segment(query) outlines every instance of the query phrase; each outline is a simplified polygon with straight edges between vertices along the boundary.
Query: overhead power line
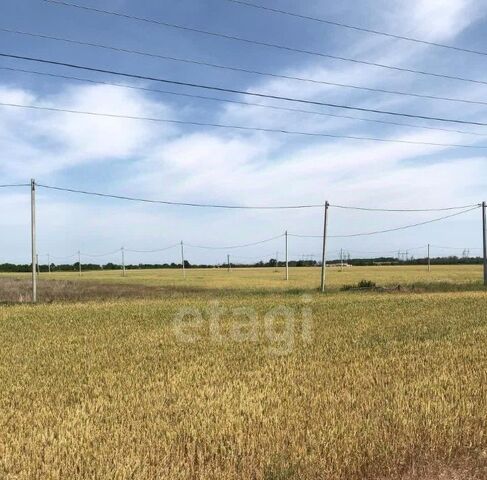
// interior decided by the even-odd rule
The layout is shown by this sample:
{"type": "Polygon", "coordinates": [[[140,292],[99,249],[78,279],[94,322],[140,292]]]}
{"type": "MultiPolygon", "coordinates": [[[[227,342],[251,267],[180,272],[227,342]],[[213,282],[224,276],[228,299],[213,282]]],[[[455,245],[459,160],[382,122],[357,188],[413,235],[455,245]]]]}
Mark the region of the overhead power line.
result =
{"type": "Polygon", "coordinates": [[[460,210],[473,207],[479,207],[482,205],[477,203],[477,204],[439,208],[408,209],[399,209],[377,208],[362,207],[352,206],[348,206],[332,204],[328,206],[341,209],[356,210],[362,211],[385,212],[424,212],[443,211],[460,210]]]}
{"type": "MultiPolygon", "coordinates": [[[[465,214],[472,211],[481,208],[477,204],[475,207],[471,208],[452,214],[436,218],[426,221],[388,229],[369,232],[364,232],[351,234],[339,235],[327,235],[327,238],[346,238],[368,236],[398,231],[412,228],[425,225],[461,215],[465,214]]],[[[323,235],[311,235],[291,234],[287,234],[290,236],[302,238],[323,238],[323,235]]]]}
{"type": "Polygon", "coordinates": [[[360,141],[370,141],[386,143],[393,143],[430,146],[459,148],[482,149],[487,149],[487,145],[447,144],[443,143],[429,142],[371,137],[331,134],[316,132],[305,132],[299,131],[248,126],[223,124],[217,123],[190,121],[137,116],[96,112],[34,105],[26,105],[0,102],[0,106],[62,113],[74,114],[98,117],[112,118],[134,120],[183,125],[200,126],[204,126],[225,129],[231,129],[243,131],[252,131],[312,137],[355,140],[360,141]]]}
{"type": "Polygon", "coordinates": [[[47,256],[49,255],[50,259],[61,260],[65,260],[77,257],[78,253],[77,252],[73,254],[66,256],[57,256],[51,255],[46,253],[44,254],[40,254],[40,256],[47,256]]]}
{"type": "Polygon", "coordinates": [[[122,251],[119,247],[117,250],[101,254],[89,254],[81,252],[80,253],[81,256],[88,257],[96,258],[101,257],[111,256],[121,252],[122,251]]]}
{"type": "Polygon", "coordinates": [[[147,250],[138,250],[124,248],[125,252],[136,253],[157,253],[169,250],[180,246],[180,243],[159,249],[147,250]]]}
{"type": "Polygon", "coordinates": [[[232,254],[232,259],[236,259],[253,260],[263,259],[264,258],[271,257],[271,258],[276,256],[276,253],[281,253],[279,252],[274,252],[267,254],[263,254],[255,256],[245,256],[232,254]]]}
{"type": "Polygon", "coordinates": [[[487,133],[474,132],[413,124],[401,122],[397,122],[337,114],[301,109],[256,103],[201,95],[170,91],[153,88],[90,79],[67,75],[57,74],[26,69],[11,67],[0,66],[1,70],[31,74],[53,78],[57,78],[82,82],[98,85],[104,85],[149,92],[211,101],[255,107],[280,111],[308,114],[328,117],[339,118],[390,125],[437,131],[442,131],[467,135],[480,136],[487,136],[487,133]]]}
{"type": "Polygon", "coordinates": [[[26,187],[31,185],[29,184],[3,184],[5,185],[0,185],[0,188],[5,188],[22,187],[26,187]]]}
{"type": "MultiPolygon", "coordinates": [[[[47,189],[72,193],[95,196],[130,201],[147,203],[195,207],[234,209],[293,209],[316,208],[324,208],[325,204],[309,204],[278,206],[235,205],[183,202],[161,200],[157,200],[126,196],[95,192],[69,188],[59,187],[38,183],[36,181],[36,186],[47,189]]],[[[470,207],[479,208],[482,204],[475,204],[462,207],[446,207],[434,208],[426,210],[409,209],[393,209],[387,210],[393,212],[407,212],[430,211],[440,211],[456,209],[465,209],[470,207]]],[[[329,204],[332,208],[337,206],[329,204]]],[[[172,246],[167,248],[174,248],[172,246]]]]}
{"type": "Polygon", "coordinates": [[[388,37],[401,40],[454,50],[456,51],[480,55],[486,56],[487,52],[446,44],[416,38],[367,28],[326,19],[300,14],[266,6],[256,4],[241,0],[225,0],[228,2],[280,14],[326,24],[334,26],[353,30],[388,37]]]}
{"type": "MultiPolygon", "coordinates": [[[[222,246],[203,246],[184,243],[184,247],[188,247],[202,249],[215,250],[236,249],[267,243],[282,237],[285,235],[281,234],[281,235],[266,239],[245,244],[233,245],[221,247],[222,246]]],[[[124,249],[125,252],[134,253],[158,253],[172,249],[180,246],[180,243],[163,248],[151,250],[146,250],[124,249]]],[[[119,253],[123,250],[120,248],[111,252],[99,254],[88,254],[81,251],[79,253],[81,257],[85,257],[98,258],[110,256],[119,253]]],[[[68,256],[60,257],[50,255],[50,259],[70,259],[78,256],[78,252],[68,256]]],[[[39,256],[46,256],[50,254],[39,254],[39,256]]],[[[238,258],[248,258],[239,256],[238,256],[238,258]]],[[[255,257],[255,258],[260,258],[263,256],[255,257]]],[[[248,257],[253,259],[254,257],[248,257]]]]}
{"type": "Polygon", "coordinates": [[[232,249],[243,248],[257,245],[270,242],[277,239],[284,237],[284,233],[280,235],[276,236],[270,238],[255,242],[237,245],[225,246],[207,246],[195,245],[184,243],[185,248],[186,247],[202,249],[215,250],[227,250],[232,249]]]}
{"type": "Polygon", "coordinates": [[[0,57],[10,58],[77,69],[120,76],[142,80],[146,80],[189,87],[211,90],[228,93],[239,94],[254,97],[288,101],[292,102],[336,108],[383,114],[428,120],[471,125],[487,126],[487,123],[465,120],[436,117],[375,109],[336,104],[332,103],[287,97],[256,92],[239,90],[194,83],[171,80],[158,77],[154,77],[122,72],[79,65],[65,62],[61,62],[25,56],[4,53],[0,52],[0,57]]]}
{"type": "Polygon", "coordinates": [[[71,44],[91,47],[148,57],[161,59],[161,60],[178,62],[237,72],[282,79],[326,85],[378,93],[404,96],[434,100],[481,105],[487,105],[487,102],[460,98],[439,96],[411,92],[407,92],[339,83],[328,81],[280,74],[219,64],[184,58],[170,56],[137,50],[118,47],[102,44],[71,39],[67,38],[0,27],[0,31],[8,33],[33,37],[68,43],[71,44]]]}
{"type": "Polygon", "coordinates": [[[208,204],[188,202],[180,202],[160,200],[155,200],[133,197],[109,194],[66,188],[52,186],[36,183],[38,187],[54,190],[87,195],[137,202],[168,205],[193,207],[210,208],[235,209],[261,209],[265,210],[286,209],[322,208],[325,206],[321,204],[296,205],[278,206],[252,206],[234,205],[212,204],[208,204]]]}
{"type": "Polygon", "coordinates": [[[430,247],[435,248],[443,249],[460,250],[482,250],[482,247],[456,247],[446,246],[430,245],[430,247]]]}
{"type": "MultiPolygon", "coordinates": [[[[370,251],[364,251],[345,248],[344,247],[343,252],[343,253],[347,252],[351,252],[357,254],[374,254],[378,255],[385,254],[397,253],[399,251],[396,249],[392,250],[370,251]]],[[[409,252],[418,250],[427,249],[428,245],[424,245],[422,246],[416,247],[404,249],[404,250],[409,252]]],[[[335,251],[335,253],[339,252],[341,251],[335,251]]]]}
{"type": "MultiPolygon", "coordinates": [[[[225,246],[203,246],[184,243],[185,247],[212,250],[222,250],[243,248],[251,246],[255,246],[273,241],[283,237],[283,234],[277,236],[257,241],[244,244],[225,246]]],[[[180,243],[163,248],[151,250],[137,250],[124,248],[125,252],[136,253],[157,253],[180,247],[180,243]]],[[[397,249],[393,250],[375,251],[359,251],[347,248],[341,251],[351,252],[358,254],[384,254],[397,253],[397,249]]],[[[254,256],[232,255],[232,258],[241,259],[253,260],[271,257],[275,257],[276,252],[254,256]]],[[[79,252],[81,257],[86,257],[99,258],[113,255],[121,252],[122,248],[111,252],[99,254],[90,254],[79,252]]],[[[39,257],[50,257],[50,259],[70,259],[78,256],[78,252],[65,256],[55,256],[47,253],[39,254],[39,257]]],[[[429,247],[444,249],[461,250],[478,250],[482,248],[478,247],[448,247],[433,245],[429,247]]],[[[425,249],[429,246],[426,245],[404,249],[408,252],[425,249]]],[[[340,249],[328,253],[335,254],[340,253],[340,249]]],[[[295,256],[296,260],[303,260],[299,256],[295,256]]],[[[299,235],[290,235],[296,237],[299,235]]],[[[319,256],[317,254],[312,256],[319,256]]]]}
{"type": "Polygon", "coordinates": [[[291,47],[284,45],[256,40],[243,37],[215,32],[173,23],[165,22],[153,19],[126,14],[78,4],[70,2],[55,0],[43,0],[44,2],[59,6],[66,6],[92,12],[115,16],[119,17],[153,24],[165,27],[202,34],[210,36],[234,41],[277,49],[290,52],[298,53],[326,58],[392,70],[416,74],[479,84],[487,84],[487,81],[480,80],[463,77],[401,67],[351,58],[310,50],[291,47]]]}

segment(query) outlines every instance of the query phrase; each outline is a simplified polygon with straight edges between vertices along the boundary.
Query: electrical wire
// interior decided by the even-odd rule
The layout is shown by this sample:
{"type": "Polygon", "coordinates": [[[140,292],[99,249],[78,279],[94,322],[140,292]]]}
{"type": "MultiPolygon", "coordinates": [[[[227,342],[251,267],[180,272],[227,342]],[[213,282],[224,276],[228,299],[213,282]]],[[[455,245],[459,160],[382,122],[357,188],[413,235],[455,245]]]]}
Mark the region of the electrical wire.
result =
{"type": "MultiPolygon", "coordinates": [[[[280,209],[293,209],[316,208],[324,208],[324,204],[313,204],[268,206],[256,205],[251,206],[239,205],[212,204],[181,202],[148,199],[103,193],[54,186],[38,183],[36,181],[35,185],[42,188],[72,193],[124,200],[138,202],[179,206],[183,206],[207,208],[244,209],[263,209],[267,210],[280,209]]],[[[475,208],[480,208],[482,204],[468,205],[464,207],[447,207],[425,210],[410,209],[412,210],[402,209],[390,210],[388,211],[405,212],[432,211],[441,211],[453,209],[460,209],[472,207],[475,208]]]]}
{"type": "Polygon", "coordinates": [[[45,256],[49,255],[50,259],[59,260],[64,260],[73,258],[77,256],[78,254],[76,253],[71,255],[65,256],[55,256],[48,254],[41,254],[45,256]]]}
{"type": "Polygon", "coordinates": [[[136,253],[157,253],[169,250],[179,246],[181,244],[175,244],[164,248],[151,250],[138,250],[128,249],[124,249],[125,252],[136,253]]]}
{"type": "Polygon", "coordinates": [[[482,248],[480,247],[454,247],[446,246],[430,245],[431,248],[447,249],[456,250],[482,250],[482,248]]]}
{"type": "Polygon", "coordinates": [[[269,254],[264,254],[256,256],[248,256],[236,255],[232,254],[231,259],[235,259],[252,260],[256,260],[263,259],[269,257],[274,257],[276,252],[269,254]]]}
{"type": "Polygon", "coordinates": [[[22,187],[27,187],[31,185],[29,184],[3,184],[5,185],[0,185],[0,188],[5,188],[22,187]]]}
{"type": "Polygon", "coordinates": [[[137,90],[191,98],[248,106],[291,112],[354,120],[390,125],[408,127],[436,131],[442,131],[477,136],[487,136],[487,133],[483,133],[458,130],[405,123],[359,117],[353,116],[328,113],[311,110],[298,109],[273,105],[269,105],[252,102],[247,102],[208,96],[163,90],[152,88],[95,80],[66,75],[49,73],[17,68],[0,66],[0,70],[18,72],[63,79],[72,80],[93,84],[106,85],[137,90]]]}
{"type": "Polygon", "coordinates": [[[52,186],[36,183],[36,186],[39,187],[53,190],[101,197],[138,202],[179,206],[183,206],[207,208],[239,209],[261,209],[265,210],[284,209],[291,209],[314,208],[318,207],[323,208],[323,205],[316,204],[300,205],[274,206],[253,206],[233,205],[211,204],[167,201],[161,200],[155,200],[132,197],[79,190],[52,186]]]}
{"type": "Polygon", "coordinates": [[[382,212],[427,212],[440,211],[459,210],[474,207],[482,205],[478,203],[476,204],[439,208],[410,209],[397,209],[377,208],[361,207],[330,204],[328,205],[331,207],[342,209],[363,211],[382,212]]]}
{"type": "MultiPolygon", "coordinates": [[[[480,206],[476,206],[466,210],[445,216],[440,217],[426,221],[399,227],[376,231],[342,235],[327,235],[327,238],[344,238],[357,237],[368,236],[398,231],[412,228],[436,222],[464,214],[480,208],[480,206]]],[[[301,238],[323,238],[323,235],[310,235],[292,234],[288,234],[289,236],[301,238]]]]}
{"type": "Polygon", "coordinates": [[[80,251],[80,256],[87,257],[94,257],[92,258],[104,257],[113,255],[117,253],[119,253],[122,251],[120,248],[114,251],[101,254],[89,254],[81,252],[80,251]]]}
{"type": "Polygon", "coordinates": [[[233,89],[167,79],[130,73],[121,72],[113,70],[103,69],[64,62],[42,59],[28,56],[9,54],[0,51],[0,57],[9,58],[65,67],[131,78],[142,80],[146,80],[189,87],[243,95],[255,97],[314,105],[373,113],[436,121],[472,125],[487,126],[487,123],[457,119],[437,117],[384,110],[330,103],[268,94],[257,92],[233,89]]]}
{"type": "Polygon", "coordinates": [[[269,77],[330,86],[394,95],[407,96],[432,100],[455,102],[486,106],[487,102],[460,98],[439,96],[409,92],[398,91],[347,84],[315,79],[265,72],[257,70],[231,66],[190,59],[159,54],[143,51],[84,41],[67,38],[0,27],[0,31],[13,34],[27,36],[72,44],[97,48],[124,53],[160,59],[161,60],[177,62],[237,72],[269,77]]]}
{"type": "Polygon", "coordinates": [[[205,249],[210,250],[226,250],[242,248],[248,247],[270,242],[277,239],[285,237],[283,234],[277,236],[266,239],[259,241],[245,244],[226,246],[215,247],[213,246],[203,246],[183,243],[185,244],[183,245],[191,248],[205,249]]]}
{"type": "MultiPolygon", "coordinates": [[[[343,252],[349,252],[361,254],[378,254],[376,255],[384,254],[397,253],[398,249],[391,250],[375,251],[364,251],[345,248],[344,247],[343,252]]],[[[408,252],[418,250],[426,249],[428,245],[424,245],[422,246],[409,248],[405,249],[401,249],[401,251],[406,251],[408,252]]],[[[338,252],[340,251],[334,251],[336,252],[334,253],[338,252]]]]}
{"type": "Polygon", "coordinates": [[[388,37],[401,40],[454,50],[461,52],[486,56],[487,52],[460,47],[453,45],[439,43],[402,35],[394,34],[382,31],[357,26],[321,18],[300,14],[266,6],[256,4],[241,0],[225,0],[225,1],[249,7],[289,16],[326,24],[334,26],[353,30],[388,37]]]}
{"type": "Polygon", "coordinates": [[[231,129],[243,131],[255,131],[260,132],[323,138],[343,139],[363,141],[370,141],[386,143],[395,143],[413,145],[419,145],[441,147],[476,149],[487,149],[487,145],[448,144],[442,143],[394,139],[388,139],[376,137],[369,137],[349,135],[330,134],[318,132],[307,132],[279,129],[273,129],[261,127],[256,127],[215,123],[169,119],[105,113],[50,107],[35,105],[24,105],[12,103],[6,103],[0,102],[0,106],[63,113],[100,117],[134,120],[181,125],[202,126],[225,129],[231,129]]]}
{"type": "Polygon", "coordinates": [[[392,70],[397,71],[448,79],[479,84],[487,84],[487,81],[480,80],[438,73],[395,66],[352,58],[329,54],[321,52],[291,47],[284,45],[250,39],[243,37],[215,32],[157,20],[125,14],[119,12],[109,11],[65,1],[53,0],[43,0],[44,2],[59,6],[63,6],[70,7],[92,12],[115,16],[123,18],[154,24],[161,26],[205,35],[244,43],[272,48],[290,52],[298,53],[326,58],[392,70]]]}

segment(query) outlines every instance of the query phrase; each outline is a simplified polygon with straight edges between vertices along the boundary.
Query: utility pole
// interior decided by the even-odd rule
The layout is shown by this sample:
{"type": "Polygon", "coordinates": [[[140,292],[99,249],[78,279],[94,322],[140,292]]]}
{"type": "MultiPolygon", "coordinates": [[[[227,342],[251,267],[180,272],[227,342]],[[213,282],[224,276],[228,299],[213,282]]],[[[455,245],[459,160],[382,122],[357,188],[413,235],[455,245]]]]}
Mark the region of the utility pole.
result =
{"type": "Polygon", "coordinates": [[[83,275],[82,274],[81,261],[81,254],[79,250],[78,251],[78,256],[79,272],[79,276],[83,275]]]}
{"type": "Polygon", "coordinates": [[[185,268],[184,249],[184,245],[182,240],[181,243],[181,252],[182,266],[182,270],[183,276],[185,279],[186,275],[185,268]]]}
{"type": "Polygon", "coordinates": [[[230,256],[231,255],[227,254],[227,271],[230,272],[230,256]]]}
{"type": "Polygon", "coordinates": [[[325,203],[324,220],[323,237],[322,256],[321,279],[321,292],[325,292],[325,288],[326,272],[325,274],[326,266],[326,240],[327,234],[328,212],[329,204],[327,200],[325,203]]]}
{"type": "Polygon", "coordinates": [[[289,279],[289,274],[288,255],[288,232],[286,229],[285,234],[285,276],[287,282],[289,279]]]}
{"type": "Polygon", "coordinates": [[[125,277],[125,251],[124,247],[121,248],[122,260],[122,276],[125,277]]]}
{"type": "Polygon", "coordinates": [[[35,180],[31,178],[31,242],[32,252],[31,250],[32,258],[32,303],[37,303],[37,286],[36,263],[37,258],[36,245],[36,216],[35,193],[36,187],[35,180]]]}
{"type": "Polygon", "coordinates": [[[343,250],[341,247],[340,252],[340,271],[343,271],[343,250]]]}
{"type": "Polygon", "coordinates": [[[487,206],[486,201],[482,202],[482,208],[483,230],[483,262],[484,270],[483,268],[484,278],[484,286],[487,286],[487,206]]]}
{"type": "Polygon", "coordinates": [[[430,251],[430,244],[428,244],[428,272],[432,271],[431,270],[431,266],[430,251]]]}

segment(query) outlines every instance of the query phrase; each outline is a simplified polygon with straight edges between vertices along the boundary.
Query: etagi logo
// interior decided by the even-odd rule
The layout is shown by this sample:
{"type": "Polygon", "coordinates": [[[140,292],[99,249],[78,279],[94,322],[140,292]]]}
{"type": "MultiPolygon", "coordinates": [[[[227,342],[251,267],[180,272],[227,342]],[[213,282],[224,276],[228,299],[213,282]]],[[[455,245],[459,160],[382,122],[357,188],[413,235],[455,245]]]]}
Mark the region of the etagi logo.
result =
{"type": "Polygon", "coordinates": [[[308,344],[312,342],[313,334],[313,327],[312,296],[305,295],[300,298],[300,304],[296,309],[286,305],[275,305],[263,314],[258,312],[256,308],[250,306],[236,307],[225,307],[218,301],[210,301],[206,307],[183,307],[179,309],[173,320],[173,332],[177,340],[183,343],[195,343],[199,341],[208,341],[221,344],[228,343],[262,343],[266,345],[269,353],[275,355],[283,355],[291,353],[298,342],[308,344]]]}

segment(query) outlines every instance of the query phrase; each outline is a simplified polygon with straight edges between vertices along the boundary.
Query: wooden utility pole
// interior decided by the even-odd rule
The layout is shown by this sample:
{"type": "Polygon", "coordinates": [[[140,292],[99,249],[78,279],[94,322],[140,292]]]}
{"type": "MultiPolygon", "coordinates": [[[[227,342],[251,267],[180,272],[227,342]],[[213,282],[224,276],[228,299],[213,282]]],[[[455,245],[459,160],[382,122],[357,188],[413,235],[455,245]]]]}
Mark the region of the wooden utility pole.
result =
{"type": "Polygon", "coordinates": [[[487,205],[485,201],[482,204],[482,214],[483,236],[483,266],[484,286],[487,286],[487,205]]]}
{"type": "Polygon", "coordinates": [[[324,219],[323,236],[322,256],[321,279],[321,292],[325,292],[326,274],[326,243],[327,233],[328,213],[329,203],[327,200],[325,203],[324,219]]]}
{"type": "Polygon", "coordinates": [[[36,186],[35,181],[33,178],[31,181],[31,243],[32,265],[32,303],[37,303],[37,286],[36,263],[37,259],[36,244],[36,215],[35,194],[36,186]]]}
{"type": "Polygon", "coordinates": [[[289,279],[289,274],[288,255],[288,232],[286,229],[285,234],[285,276],[287,282],[289,279]]]}
{"type": "Polygon", "coordinates": [[[122,258],[122,275],[124,278],[126,273],[125,264],[125,251],[124,247],[121,248],[122,258]]]}
{"type": "Polygon", "coordinates": [[[230,272],[230,256],[231,255],[227,254],[227,271],[230,272]]]}
{"type": "Polygon", "coordinates": [[[183,277],[186,277],[185,267],[184,250],[184,244],[182,240],[181,242],[181,253],[182,265],[182,269],[183,277]]]}

